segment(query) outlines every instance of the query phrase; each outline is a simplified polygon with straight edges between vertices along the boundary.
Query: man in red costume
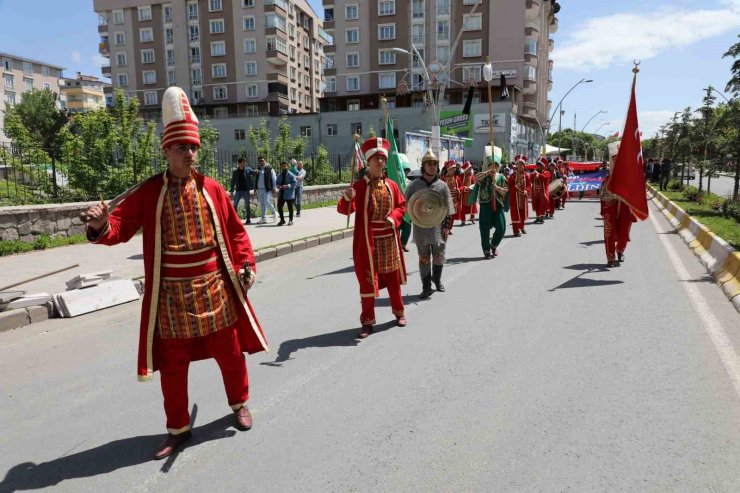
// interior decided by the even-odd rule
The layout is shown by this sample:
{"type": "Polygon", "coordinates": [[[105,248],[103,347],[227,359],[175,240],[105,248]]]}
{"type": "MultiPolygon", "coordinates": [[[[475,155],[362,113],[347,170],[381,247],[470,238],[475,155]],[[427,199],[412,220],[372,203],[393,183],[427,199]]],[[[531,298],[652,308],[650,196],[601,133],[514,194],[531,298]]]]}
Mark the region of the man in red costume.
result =
{"type": "Polygon", "coordinates": [[[510,206],[511,221],[514,234],[515,237],[520,237],[522,233],[526,235],[525,222],[529,216],[529,207],[527,190],[531,188],[531,179],[529,174],[527,174],[525,169],[526,161],[522,155],[515,156],[515,172],[508,177],[510,206]]]}
{"type": "Polygon", "coordinates": [[[255,265],[251,242],[224,188],[216,181],[195,171],[200,143],[197,119],[183,90],[174,86],[167,89],[163,98],[164,133],[161,144],[169,168],[142,183],[111,213],[103,201],[88,210],[87,236],[94,243],[112,245],[128,241],[139,229],[143,229],[143,249],[145,272],[145,287],[141,313],[138,352],[138,376],[141,381],[151,380],[154,372],[159,369],[167,424],[168,436],[156,450],[154,458],[161,459],[171,454],[191,437],[187,386],[189,362],[213,357],[221,369],[228,402],[235,416],[235,426],[242,431],[252,427],[252,417],[246,405],[249,395],[248,376],[244,352],[253,353],[269,349],[263,333],[247,297],[247,291],[254,282],[255,265]]]}
{"type": "Polygon", "coordinates": [[[398,326],[406,326],[406,322],[401,287],[407,281],[404,257],[399,234],[401,222],[405,213],[405,198],[394,181],[384,178],[383,171],[386,165],[390,143],[383,138],[370,138],[363,143],[361,149],[367,161],[366,174],[344,191],[343,195],[339,200],[337,208],[339,213],[346,215],[356,212],[353,241],[354,270],[359,283],[362,310],[360,318],[362,326],[358,337],[362,339],[368,337],[373,331],[373,326],[376,322],[375,315],[375,300],[379,295],[379,289],[387,288],[393,313],[398,326]]]}
{"type": "MultiPolygon", "coordinates": [[[[454,160],[447,160],[443,166],[440,176],[442,180],[447,184],[451,194],[456,213],[452,215],[450,230],[454,224],[455,219],[459,219],[461,217],[462,207],[462,201],[461,203],[463,189],[461,177],[456,172],[456,164],[454,160]]],[[[451,230],[449,234],[452,234],[451,230]]]]}
{"type": "Polygon", "coordinates": [[[471,224],[475,224],[475,217],[478,210],[477,203],[469,204],[469,199],[475,184],[474,170],[470,161],[465,161],[461,168],[463,174],[461,180],[461,184],[462,198],[461,202],[460,215],[459,219],[462,221],[462,225],[466,225],[466,220],[469,214],[471,224]]]}
{"type": "Polygon", "coordinates": [[[535,223],[544,224],[544,219],[548,212],[549,206],[549,193],[550,175],[547,170],[548,160],[543,156],[536,162],[536,170],[532,176],[532,206],[535,212],[536,218],[535,223]]]}
{"type": "MultiPolygon", "coordinates": [[[[610,156],[608,176],[603,183],[600,191],[601,205],[601,214],[603,218],[604,226],[604,231],[605,247],[607,259],[607,267],[619,267],[624,260],[624,254],[627,244],[631,240],[629,236],[632,224],[637,221],[629,206],[625,204],[614,195],[607,190],[607,185],[611,175],[611,170],[616,159],[616,153],[610,156]]],[[[613,152],[611,148],[609,152],[613,152]]]]}
{"type": "Polygon", "coordinates": [[[561,158],[557,158],[557,167],[562,179],[564,184],[566,188],[565,191],[559,200],[559,209],[564,209],[566,201],[569,197],[568,184],[568,179],[569,169],[566,163],[561,158]]]}

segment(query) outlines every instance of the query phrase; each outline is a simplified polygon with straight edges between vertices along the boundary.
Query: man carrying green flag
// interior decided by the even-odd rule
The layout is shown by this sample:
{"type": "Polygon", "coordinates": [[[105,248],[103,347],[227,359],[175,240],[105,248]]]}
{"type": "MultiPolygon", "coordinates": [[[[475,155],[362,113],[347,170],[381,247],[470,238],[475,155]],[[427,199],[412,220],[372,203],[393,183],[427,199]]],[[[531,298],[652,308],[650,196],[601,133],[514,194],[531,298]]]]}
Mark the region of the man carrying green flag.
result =
{"type": "Polygon", "coordinates": [[[390,144],[390,150],[387,162],[387,174],[388,178],[395,182],[398,186],[401,192],[404,193],[406,189],[406,179],[398,154],[398,150],[394,135],[393,123],[386,110],[386,138],[390,144]]]}

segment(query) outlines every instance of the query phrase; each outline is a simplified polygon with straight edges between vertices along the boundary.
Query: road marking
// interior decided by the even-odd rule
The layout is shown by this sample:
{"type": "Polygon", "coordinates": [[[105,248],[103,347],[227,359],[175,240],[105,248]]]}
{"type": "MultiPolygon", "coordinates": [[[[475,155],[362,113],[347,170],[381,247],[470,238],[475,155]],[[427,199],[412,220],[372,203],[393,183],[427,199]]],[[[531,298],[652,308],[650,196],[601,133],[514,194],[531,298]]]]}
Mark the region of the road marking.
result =
{"type": "MultiPolygon", "coordinates": [[[[703,325],[720,357],[739,398],[740,396],[740,360],[721,323],[712,312],[706,300],[694,283],[684,282],[683,286],[697,313],[702,321],[703,325]]],[[[659,234],[659,238],[665,248],[678,276],[683,279],[691,279],[691,276],[675,249],[670,243],[667,235],[659,234]]],[[[654,214],[650,214],[650,218],[657,232],[663,231],[654,214]]]]}

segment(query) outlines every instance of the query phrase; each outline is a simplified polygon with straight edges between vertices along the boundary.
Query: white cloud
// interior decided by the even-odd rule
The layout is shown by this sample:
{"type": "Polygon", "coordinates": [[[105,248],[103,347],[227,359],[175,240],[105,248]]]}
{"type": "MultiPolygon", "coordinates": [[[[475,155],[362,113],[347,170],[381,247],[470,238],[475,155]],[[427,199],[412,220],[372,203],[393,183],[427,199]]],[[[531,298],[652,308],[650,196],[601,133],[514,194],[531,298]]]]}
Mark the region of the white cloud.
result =
{"type": "Polygon", "coordinates": [[[658,110],[656,111],[650,111],[638,112],[638,120],[640,128],[642,132],[643,139],[653,138],[660,128],[667,123],[670,122],[675,112],[668,110],[658,110]]]}
{"type": "Polygon", "coordinates": [[[687,46],[729,31],[735,30],[740,27],[740,0],[723,0],[725,8],[693,10],[665,8],[649,12],[623,13],[588,19],[568,36],[561,45],[556,44],[556,48],[552,55],[558,69],[588,70],[594,68],[606,68],[615,63],[630,63],[633,59],[644,60],[655,57],[664,51],[687,46]]]}
{"type": "Polygon", "coordinates": [[[82,61],[82,57],[79,51],[75,50],[71,52],[71,58],[72,62],[76,63],[80,63],[82,61]]]}

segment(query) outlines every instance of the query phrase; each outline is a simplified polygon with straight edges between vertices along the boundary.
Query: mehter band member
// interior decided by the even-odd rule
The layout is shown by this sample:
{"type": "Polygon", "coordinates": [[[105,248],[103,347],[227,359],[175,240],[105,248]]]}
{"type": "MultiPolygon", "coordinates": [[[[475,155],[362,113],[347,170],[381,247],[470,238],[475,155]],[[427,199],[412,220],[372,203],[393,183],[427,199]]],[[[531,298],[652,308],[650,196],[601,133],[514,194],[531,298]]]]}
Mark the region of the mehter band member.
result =
{"type": "Polygon", "coordinates": [[[254,256],[249,237],[223,187],[216,181],[195,171],[200,145],[198,121],[183,90],[177,87],[169,87],[163,97],[163,151],[168,163],[168,169],[142,183],[111,214],[103,201],[88,210],[87,236],[94,243],[112,245],[129,241],[139,229],[143,229],[143,250],[145,277],[138,350],[138,375],[140,380],[151,380],[154,372],[159,369],[167,424],[168,436],[155,452],[154,459],[161,459],[171,454],[191,437],[188,398],[188,369],[191,361],[213,358],[220,367],[228,402],[235,415],[235,426],[242,431],[252,427],[252,418],[246,404],[249,396],[248,376],[244,352],[253,353],[269,349],[264,335],[247,297],[247,290],[253,285],[255,272],[254,256]]]}
{"type": "Polygon", "coordinates": [[[487,155],[484,163],[488,163],[488,169],[476,175],[476,184],[474,188],[473,197],[477,196],[480,206],[479,227],[482,250],[486,259],[492,258],[498,255],[497,249],[504,236],[506,227],[505,214],[509,207],[508,192],[506,178],[498,172],[500,165],[487,155]],[[495,229],[491,238],[491,229],[495,229]]]}
{"type": "Polygon", "coordinates": [[[637,219],[628,206],[607,190],[607,186],[616,157],[616,153],[610,156],[609,167],[609,174],[603,183],[600,190],[601,208],[601,214],[603,218],[605,246],[608,267],[619,267],[624,260],[624,255],[627,245],[630,240],[630,233],[632,225],[637,219]]]}
{"type": "Polygon", "coordinates": [[[405,212],[405,200],[395,182],[384,177],[384,169],[386,165],[390,143],[383,138],[371,138],[364,142],[361,149],[367,161],[366,173],[350,187],[346,189],[339,200],[337,208],[339,213],[348,215],[356,211],[353,241],[354,270],[359,283],[362,309],[360,320],[362,326],[358,338],[365,338],[372,334],[375,322],[375,300],[379,295],[379,289],[387,288],[393,313],[398,326],[406,326],[401,288],[401,284],[406,284],[406,272],[399,231],[405,212]]]}
{"type": "Polygon", "coordinates": [[[515,158],[515,172],[510,175],[508,179],[510,202],[510,213],[513,232],[515,237],[519,237],[523,234],[526,234],[525,223],[529,216],[528,189],[531,189],[531,179],[525,168],[526,162],[525,158],[518,154],[515,158]]]}
{"type": "Polygon", "coordinates": [[[477,212],[478,212],[477,204],[474,202],[470,205],[470,197],[475,184],[475,178],[473,166],[470,161],[465,161],[461,168],[463,174],[461,180],[462,199],[461,204],[460,219],[463,225],[465,225],[469,215],[470,224],[474,224],[477,212]]]}
{"type": "Polygon", "coordinates": [[[548,163],[546,158],[543,155],[536,163],[536,170],[532,175],[532,208],[534,209],[536,217],[535,223],[543,224],[546,215],[548,214],[549,204],[549,192],[550,176],[547,170],[548,163]]]}

